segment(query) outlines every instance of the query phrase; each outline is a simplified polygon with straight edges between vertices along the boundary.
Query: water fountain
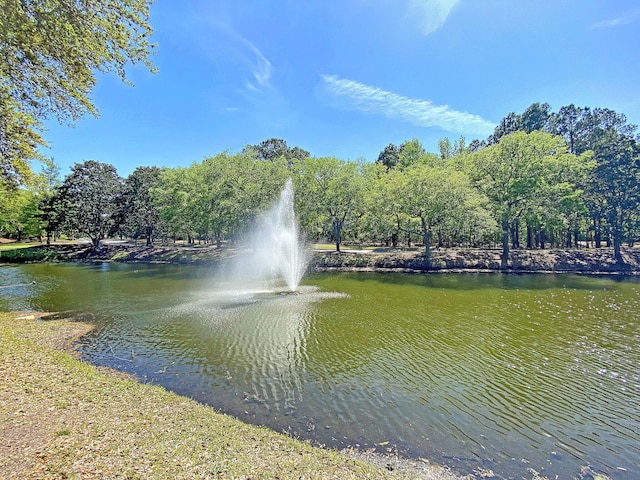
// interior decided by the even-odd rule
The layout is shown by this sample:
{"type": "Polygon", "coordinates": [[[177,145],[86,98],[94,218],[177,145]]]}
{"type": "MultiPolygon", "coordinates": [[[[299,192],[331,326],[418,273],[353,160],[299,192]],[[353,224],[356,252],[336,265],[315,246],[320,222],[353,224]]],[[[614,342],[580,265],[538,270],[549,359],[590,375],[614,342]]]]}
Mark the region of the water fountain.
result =
{"type": "Polygon", "coordinates": [[[289,293],[295,293],[308,265],[309,256],[300,238],[299,229],[294,210],[294,193],[292,180],[288,179],[277,201],[269,209],[259,216],[251,232],[248,237],[247,248],[234,260],[226,277],[240,290],[250,286],[254,288],[260,284],[285,281],[289,293]]]}
{"type": "Polygon", "coordinates": [[[273,277],[279,277],[284,279],[290,291],[295,293],[308,264],[308,256],[302,246],[299,236],[299,230],[294,211],[294,194],[292,181],[289,177],[280,195],[279,201],[269,210],[263,220],[261,228],[264,233],[258,235],[267,242],[267,250],[269,269],[273,277]]]}

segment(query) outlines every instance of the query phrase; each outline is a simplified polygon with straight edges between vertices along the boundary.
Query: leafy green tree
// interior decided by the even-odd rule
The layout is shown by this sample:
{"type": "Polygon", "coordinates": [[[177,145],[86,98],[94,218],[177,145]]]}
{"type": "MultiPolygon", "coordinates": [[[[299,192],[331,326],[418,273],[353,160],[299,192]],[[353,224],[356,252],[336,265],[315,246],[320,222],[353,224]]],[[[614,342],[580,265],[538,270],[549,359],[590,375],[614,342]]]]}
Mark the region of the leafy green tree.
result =
{"type": "Polygon", "coordinates": [[[358,163],[345,161],[334,158],[309,158],[303,161],[294,163],[294,184],[296,192],[296,204],[300,206],[300,215],[302,224],[309,230],[316,226],[330,226],[329,230],[336,246],[336,251],[340,251],[342,241],[345,228],[351,227],[363,214],[365,185],[362,173],[363,166],[358,163]]]}
{"type": "Polygon", "coordinates": [[[618,263],[623,263],[621,248],[625,238],[632,237],[634,232],[635,215],[640,205],[640,145],[633,137],[618,132],[612,128],[605,131],[594,147],[594,156],[596,163],[590,181],[591,192],[594,198],[600,201],[602,213],[605,217],[609,226],[614,250],[614,257],[618,263]]]}
{"type": "Polygon", "coordinates": [[[233,155],[225,152],[196,163],[187,168],[167,169],[160,176],[159,186],[152,189],[152,197],[158,206],[160,215],[167,227],[174,235],[185,234],[191,243],[196,235],[202,239],[215,241],[217,246],[221,248],[223,240],[241,234],[251,223],[257,212],[267,207],[274,199],[282,188],[288,175],[287,162],[284,157],[270,161],[257,161],[252,151],[246,149],[239,154],[233,155]]]}
{"type": "Polygon", "coordinates": [[[580,140],[583,121],[583,117],[585,113],[585,109],[577,107],[571,103],[570,105],[561,107],[556,114],[552,114],[551,121],[551,133],[562,136],[566,141],[568,145],[570,153],[581,153],[585,150],[580,147],[580,140]]]}
{"type": "Polygon", "coordinates": [[[57,187],[41,199],[39,205],[39,211],[38,216],[41,222],[42,228],[45,232],[47,245],[51,243],[62,229],[64,225],[65,212],[64,211],[64,201],[60,193],[60,189],[57,187]]]}
{"type": "Polygon", "coordinates": [[[424,165],[418,165],[400,174],[390,182],[398,186],[398,201],[391,205],[395,210],[399,225],[405,224],[404,230],[421,236],[425,250],[425,259],[428,264],[431,260],[431,246],[434,235],[454,237],[461,232],[466,224],[476,224],[481,217],[485,222],[488,218],[480,194],[475,190],[466,174],[449,167],[435,167],[424,165]]]}
{"type": "Polygon", "coordinates": [[[42,231],[46,232],[47,240],[49,245],[53,236],[54,238],[61,225],[60,221],[61,217],[61,209],[55,207],[58,199],[58,189],[61,183],[60,174],[60,169],[52,159],[46,159],[40,173],[36,176],[36,180],[31,187],[36,193],[36,197],[38,204],[37,209],[34,213],[34,220],[37,220],[39,224],[40,236],[42,231]]]}
{"type": "Polygon", "coordinates": [[[519,131],[521,126],[520,121],[520,115],[516,114],[515,112],[511,112],[499,122],[495,129],[493,134],[488,137],[487,142],[490,145],[495,144],[499,142],[501,138],[512,133],[519,131]]]}
{"type": "Polygon", "coordinates": [[[0,196],[7,196],[12,190],[16,190],[21,185],[29,185],[33,177],[33,173],[29,161],[33,159],[42,160],[43,158],[38,152],[38,146],[46,144],[37,130],[41,127],[40,123],[33,117],[19,110],[18,104],[2,92],[2,83],[0,83],[0,196]]]}
{"type": "Polygon", "coordinates": [[[519,116],[518,125],[518,129],[528,133],[535,131],[549,132],[552,116],[549,103],[545,103],[541,104],[537,102],[532,104],[519,116]]]}
{"type": "Polygon", "coordinates": [[[373,241],[380,241],[389,246],[397,247],[400,233],[395,212],[398,210],[393,207],[398,199],[397,185],[393,181],[399,174],[395,169],[388,171],[382,163],[374,162],[366,165],[363,171],[364,179],[364,192],[363,209],[364,213],[361,222],[365,237],[373,241]]]}
{"type": "Polygon", "coordinates": [[[29,180],[31,172],[28,160],[42,158],[36,149],[46,143],[41,135],[43,120],[51,115],[62,121],[73,121],[86,113],[97,114],[96,109],[89,96],[96,83],[96,74],[114,72],[126,81],[126,65],[141,63],[153,71],[149,58],[153,48],[149,41],[151,29],[148,23],[151,0],[91,0],[75,1],[53,0],[0,0],[0,91],[0,185],[6,190],[8,184],[23,184],[29,180]]]}
{"type": "Polygon", "coordinates": [[[68,229],[88,235],[91,239],[94,248],[98,248],[101,242],[117,225],[118,212],[116,200],[121,193],[122,181],[113,165],[89,160],[73,166],[70,174],[66,176],[59,190],[64,227],[68,229]]]}
{"type": "Polygon", "coordinates": [[[385,166],[389,170],[397,166],[399,162],[400,158],[400,152],[399,147],[393,144],[388,144],[379,155],[376,161],[377,162],[385,166]]]}
{"type": "Polygon", "coordinates": [[[522,132],[516,132],[501,138],[498,143],[487,147],[469,156],[469,174],[481,192],[489,198],[496,219],[502,230],[502,249],[501,262],[504,269],[508,266],[511,227],[528,213],[542,205],[549,192],[549,185],[554,185],[557,181],[558,165],[566,163],[565,159],[568,154],[566,144],[562,138],[538,131],[529,134],[522,132]]]}
{"type": "Polygon", "coordinates": [[[126,179],[118,201],[120,207],[122,222],[128,231],[136,237],[140,235],[144,236],[147,246],[153,245],[154,234],[160,226],[160,218],[158,209],[151,196],[151,191],[159,185],[161,169],[157,167],[137,167],[126,179]]]}
{"type": "Polygon", "coordinates": [[[414,138],[413,139],[402,143],[399,148],[398,155],[398,168],[402,168],[405,169],[424,161],[427,154],[419,139],[414,138]]]}
{"type": "Polygon", "coordinates": [[[453,142],[447,137],[438,141],[438,147],[440,159],[447,160],[462,154],[465,153],[466,149],[465,140],[464,136],[460,136],[457,141],[453,142]]]}
{"type": "Polygon", "coordinates": [[[244,148],[244,152],[253,152],[258,160],[269,161],[275,161],[282,157],[286,159],[289,165],[294,159],[302,160],[310,156],[309,152],[297,146],[290,148],[284,139],[270,138],[257,145],[250,145],[244,148]]]}
{"type": "Polygon", "coordinates": [[[150,195],[159,212],[160,219],[166,227],[169,233],[173,235],[174,240],[179,236],[186,236],[189,243],[192,243],[195,232],[196,217],[193,207],[193,198],[192,193],[198,189],[198,181],[194,166],[192,166],[164,169],[160,172],[159,185],[150,189],[150,195]]]}
{"type": "Polygon", "coordinates": [[[213,235],[219,247],[224,238],[247,228],[257,212],[265,207],[272,201],[283,186],[288,174],[284,157],[267,162],[256,162],[253,157],[244,153],[233,155],[224,153],[204,160],[197,168],[200,173],[198,177],[201,181],[199,190],[192,193],[195,200],[195,210],[204,222],[204,228],[213,235]]]}
{"type": "Polygon", "coordinates": [[[39,235],[37,219],[35,222],[33,217],[37,212],[37,202],[35,193],[30,190],[19,189],[17,190],[12,190],[10,194],[4,198],[2,208],[0,208],[0,233],[2,236],[13,237],[19,242],[26,236],[39,235]]]}

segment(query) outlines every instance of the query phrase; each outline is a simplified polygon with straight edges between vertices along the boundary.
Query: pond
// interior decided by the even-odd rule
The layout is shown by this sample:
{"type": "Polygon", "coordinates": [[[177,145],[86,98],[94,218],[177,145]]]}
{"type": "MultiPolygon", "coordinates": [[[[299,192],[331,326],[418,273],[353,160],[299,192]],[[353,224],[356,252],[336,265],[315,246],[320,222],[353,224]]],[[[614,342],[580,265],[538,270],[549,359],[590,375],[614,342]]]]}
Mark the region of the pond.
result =
{"type": "Polygon", "coordinates": [[[226,288],[210,269],[200,267],[107,264],[91,265],[59,265],[0,266],[0,310],[77,311],[100,327],[77,344],[84,358],[93,363],[110,366],[137,375],[142,381],[159,384],[245,420],[332,447],[352,446],[422,458],[480,477],[490,470],[501,478],[531,478],[534,470],[553,479],[578,476],[583,465],[621,479],[640,478],[640,280],[632,278],[603,278],[562,275],[446,274],[425,275],[332,273],[306,276],[297,296],[267,289],[226,288]]]}

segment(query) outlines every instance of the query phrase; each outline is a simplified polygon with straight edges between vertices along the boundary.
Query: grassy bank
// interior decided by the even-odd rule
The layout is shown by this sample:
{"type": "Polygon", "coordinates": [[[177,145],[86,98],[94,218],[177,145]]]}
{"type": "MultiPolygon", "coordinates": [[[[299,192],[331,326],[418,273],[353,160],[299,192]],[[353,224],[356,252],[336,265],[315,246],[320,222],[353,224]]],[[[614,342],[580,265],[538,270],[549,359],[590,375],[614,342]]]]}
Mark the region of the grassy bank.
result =
{"type": "Polygon", "coordinates": [[[31,316],[20,318],[19,314],[0,313],[0,478],[44,479],[81,478],[185,478],[300,478],[323,479],[402,478],[451,479],[455,478],[438,467],[394,464],[393,473],[383,466],[393,459],[382,460],[382,467],[333,451],[320,449],[261,427],[250,426],[198,403],[155,386],[142,384],[114,372],[100,370],[76,359],[69,347],[72,341],[90,330],[91,325],[61,320],[37,321],[31,316]]]}

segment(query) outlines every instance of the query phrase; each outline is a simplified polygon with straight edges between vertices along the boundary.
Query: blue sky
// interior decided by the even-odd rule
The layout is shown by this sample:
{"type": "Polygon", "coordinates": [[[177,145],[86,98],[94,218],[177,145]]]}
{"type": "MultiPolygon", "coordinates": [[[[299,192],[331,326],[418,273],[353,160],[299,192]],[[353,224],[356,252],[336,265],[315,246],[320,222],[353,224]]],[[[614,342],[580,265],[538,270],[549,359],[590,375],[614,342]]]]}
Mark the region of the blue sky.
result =
{"type": "Polygon", "coordinates": [[[55,160],[65,176],[74,163],[90,159],[113,164],[124,177],[139,165],[186,166],[223,151],[238,152],[244,147],[275,136],[310,151],[312,155],[374,161],[385,145],[417,138],[428,151],[437,151],[437,141],[445,137],[486,138],[500,119],[512,111],[520,113],[533,102],[548,102],[554,111],[564,105],[612,108],[640,125],[640,3],[633,0],[313,0],[155,0],[151,17],[158,52],[153,58],[160,71],[154,76],[139,66],[128,69],[134,87],[127,86],[114,76],[100,76],[92,98],[100,112],[100,118],[84,117],[72,127],[48,121],[45,135],[52,147],[42,152],[55,160]]]}

